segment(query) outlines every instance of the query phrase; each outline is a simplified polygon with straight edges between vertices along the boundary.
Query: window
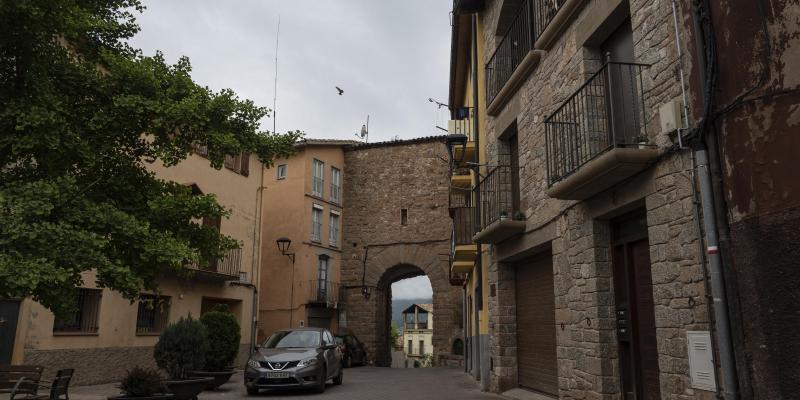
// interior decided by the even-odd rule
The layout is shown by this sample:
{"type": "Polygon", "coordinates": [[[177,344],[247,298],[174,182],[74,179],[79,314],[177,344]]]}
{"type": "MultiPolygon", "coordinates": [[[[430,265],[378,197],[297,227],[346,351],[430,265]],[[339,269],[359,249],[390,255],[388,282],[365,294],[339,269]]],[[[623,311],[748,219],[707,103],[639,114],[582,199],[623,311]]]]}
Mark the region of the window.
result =
{"type": "Polygon", "coordinates": [[[287,166],[286,164],[282,164],[277,166],[277,179],[280,180],[285,179],[287,175],[287,166]]]}
{"type": "Polygon", "coordinates": [[[427,329],[428,325],[428,313],[426,312],[419,312],[418,315],[418,319],[417,321],[419,329],[427,329]]]}
{"type": "Polygon", "coordinates": [[[317,301],[322,302],[327,301],[328,294],[328,290],[329,266],[329,261],[330,257],[324,254],[319,256],[318,263],[318,271],[317,294],[316,292],[317,301]]]}
{"type": "Polygon", "coordinates": [[[330,198],[331,202],[338,203],[340,202],[340,189],[341,173],[338,168],[332,167],[331,170],[331,189],[330,198]]]}
{"type": "Polygon", "coordinates": [[[92,289],[80,288],[75,299],[76,311],[66,319],[62,319],[56,318],[54,322],[53,333],[97,333],[99,329],[99,311],[102,295],[102,291],[98,289],[92,289]]]}
{"type": "Polygon", "coordinates": [[[237,155],[226,155],[224,160],[224,164],[225,168],[235,172],[244,176],[249,176],[249,153],[244,152],[237,155]]]}
{"type": "Polygon", "coordinates": [[[167,296],[143,295],[138,306],[136,334],[159,334],[166,326],[168,322],[171,299],[167,296]]]}
{"type": "Polygon", "coordinates": [[[411,340],[408,340],[408,347],[407,354],[412,354],[413,352],[413,340],[409,339],[411,340]]]}
{"type": "Polygon", "coordinates": [[[425,354],[425,345],[424,340],[419,340],[419,354],[421,355],[425,354]]]}
{"type": "Polygon", "coordinates": [[[339,233],[339,216],[337,213],[331,212],[330,217],[330,228],[329,226],[330,234],[329,236],[330,246],[338,247],[339,233]]]}
{"type": "Polygon", "coordinates": [[[311,241],[319,243],[321,240],[321,234],[322,208],[316,205],[312,208],[312,216],[311,237],[311,241]]]}
{"type": "Polygon", "coordinates": [[[405,329],[415,329],[415,317],[413,313],[406,313],[405,316],[405,329]]]}
{"type": "Polygon", "coordinates": [[[324,172],[324,164],[321,160],[314,159],[313,162],[312,188],[312,193],[314,196],[323,197],[324,172]]]}
{"type": "Polygon", "coordinates": [[[401,225],[408,225],[408,210],[404,208],[405,209],[401,209],[400,218],[401,216],[401,225]]]}

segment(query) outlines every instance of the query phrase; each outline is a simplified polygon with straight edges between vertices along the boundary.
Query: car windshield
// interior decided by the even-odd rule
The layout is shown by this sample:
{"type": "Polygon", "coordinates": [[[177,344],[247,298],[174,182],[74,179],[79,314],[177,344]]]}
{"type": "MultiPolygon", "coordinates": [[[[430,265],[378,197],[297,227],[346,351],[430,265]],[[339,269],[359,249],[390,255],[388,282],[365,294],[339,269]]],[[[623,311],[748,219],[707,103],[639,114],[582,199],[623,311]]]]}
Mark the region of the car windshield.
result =
{"type": "Polygon", "coordinates": [[[274,334],[266,341],[263,347],[268,348],[315,348],[319,346],[321,334],[316,331],[282,331],[274,334]]]}

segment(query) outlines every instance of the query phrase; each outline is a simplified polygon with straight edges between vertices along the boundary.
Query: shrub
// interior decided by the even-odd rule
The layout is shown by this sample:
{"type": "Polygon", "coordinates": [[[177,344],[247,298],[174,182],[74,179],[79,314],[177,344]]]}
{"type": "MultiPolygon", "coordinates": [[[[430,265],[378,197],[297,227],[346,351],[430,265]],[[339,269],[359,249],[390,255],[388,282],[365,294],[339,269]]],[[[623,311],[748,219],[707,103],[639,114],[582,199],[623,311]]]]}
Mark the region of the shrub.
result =
{"type": "Polygon", "coordinates": [[[183,317],[177,322],[165,328],[154,348],[154,357],[158,366],[166,371],[172,380],[187,379],[190,371],[203,369],[205,362],[205,355],[209,346],[206,329],[201,322],[190,317],[183,317]]]}
{"type": "Polygon", "coordinates": [[[132,397],[149,397],[159,393],[165,393],[166,391],[163,385],[161,376],[156,370],[143,368],[137,366],[128,371],[120,386],[121,391],[127,396],[132,397]]]}
{"type": "Polygon", "coordinates": [[[233,363],[239,351],[241,336],[239,324],[235,317],[229,310],[227,305],[219,304],[212,311],[207,313],[200,317],[201,323],[205,326],[208,336],[209,347],[205,354],[205,370],[210,371],[221,371],[230,367],[233,363]]]}

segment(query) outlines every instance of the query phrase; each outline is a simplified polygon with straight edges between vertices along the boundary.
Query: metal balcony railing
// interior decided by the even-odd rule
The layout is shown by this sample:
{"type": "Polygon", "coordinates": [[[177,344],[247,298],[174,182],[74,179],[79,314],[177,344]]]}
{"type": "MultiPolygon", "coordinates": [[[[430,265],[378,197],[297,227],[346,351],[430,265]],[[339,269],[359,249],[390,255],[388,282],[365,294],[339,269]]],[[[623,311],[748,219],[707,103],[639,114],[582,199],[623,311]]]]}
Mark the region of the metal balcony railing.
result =
{"type": "Polygon", "coordinates": [[[549,25],[563,5],[565,4],[567,0],[528,0],[532,2],[533,28],[533,41],[535,42],[549,25]]]}
{"type": "Polygon", "coordinates": [[[642,71],[649,65],[629,63],[607,62],[569,97],[558,109],[545,119],[548,182],[550,186],[565,178],[596,157],[615,147],[650,147],[645,127],[646,121],[642,80],[642,71]]]}
{"type": "Polygon", "coordinates": [[[486,104],[490,104],[528,53],[533,47],[534,40],[532,26],[531,0],[526,0],[520,7],[514,21],[499,43],[485,67],[486,91],[486,104]]]}
{"type": "Polygon", "coordinates": [[[336,305],[339,297],[339,283],[326,280],[317,279],[308,281],[308,304],[324,304],[330,306],[336,305]]]}
{"type": "Polygon", "coordinates": [[[474,221],[475,215],[475,211],[474,207],[458,207],[452,210],[453,218],[453,229],[452,242],[453,246],[473,244],[472,239],[475,233],[475,225],[474,221]]]}
{"type": "Polygon", "coordinates": [[[200,272],[209,273],[237,279],[239,279],[241,266],[241,249],[232,249],[222,258],[218,260],[213,260],[209,261],[208,265],[204,267],[201,267],[197,264],[190,264],[189,268],[196,270],[200,272]]]}
{"type": "Polygon", "coordinates": [[[468,137],[468,141],[474,141],[475,139],[473,132],[473,107],[458,107],[455,111],[454,119],[449,121],[448,126],[448,134],[462,134],[468,137]]]}
{"type": "Polygon", "coordinates": [[[489,171],[487,175],[480,180],[473,190],[480,192],[480,218],[477,230],[481,231],[496,221],[503,219],[511,219],[516,218],[519,211],[518,196],[514,194],[518,189],[514,177],[515,172],[511,165],[509,156],[500,156],[500,163],[489,171]]]}

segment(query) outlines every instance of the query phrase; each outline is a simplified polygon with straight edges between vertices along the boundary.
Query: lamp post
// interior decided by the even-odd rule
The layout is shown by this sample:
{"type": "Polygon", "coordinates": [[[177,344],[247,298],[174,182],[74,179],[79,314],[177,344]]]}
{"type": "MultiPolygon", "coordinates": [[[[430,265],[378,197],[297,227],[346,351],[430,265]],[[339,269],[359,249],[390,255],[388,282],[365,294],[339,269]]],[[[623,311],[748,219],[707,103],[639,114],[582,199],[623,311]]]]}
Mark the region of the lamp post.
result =
{"type": "Polygon", "coordinates": [[[291,260],[292,264],[291,284],[290,297],[290,309],[289,328],[292,328],[293,316],[294,285],[295,259],[295,252],[288,252],[291,244],[291,239],[285,237],[281,237],[276,240],[276,243],[281,254],[287,256],[291,260]]]}
{"type": "Polygon", "coordinates": [[[447,149],[450,162],[452,166],[462,161],[466,153],[466,146],[468,141],[468,137],[466,135],[458,133],[453,133],[455,134],[450,134],[445,137],[445,142],[447,149]],[[461,146],[461,154],[458,160],[455,159],[455,153],[458,146],[461,146]]]}

